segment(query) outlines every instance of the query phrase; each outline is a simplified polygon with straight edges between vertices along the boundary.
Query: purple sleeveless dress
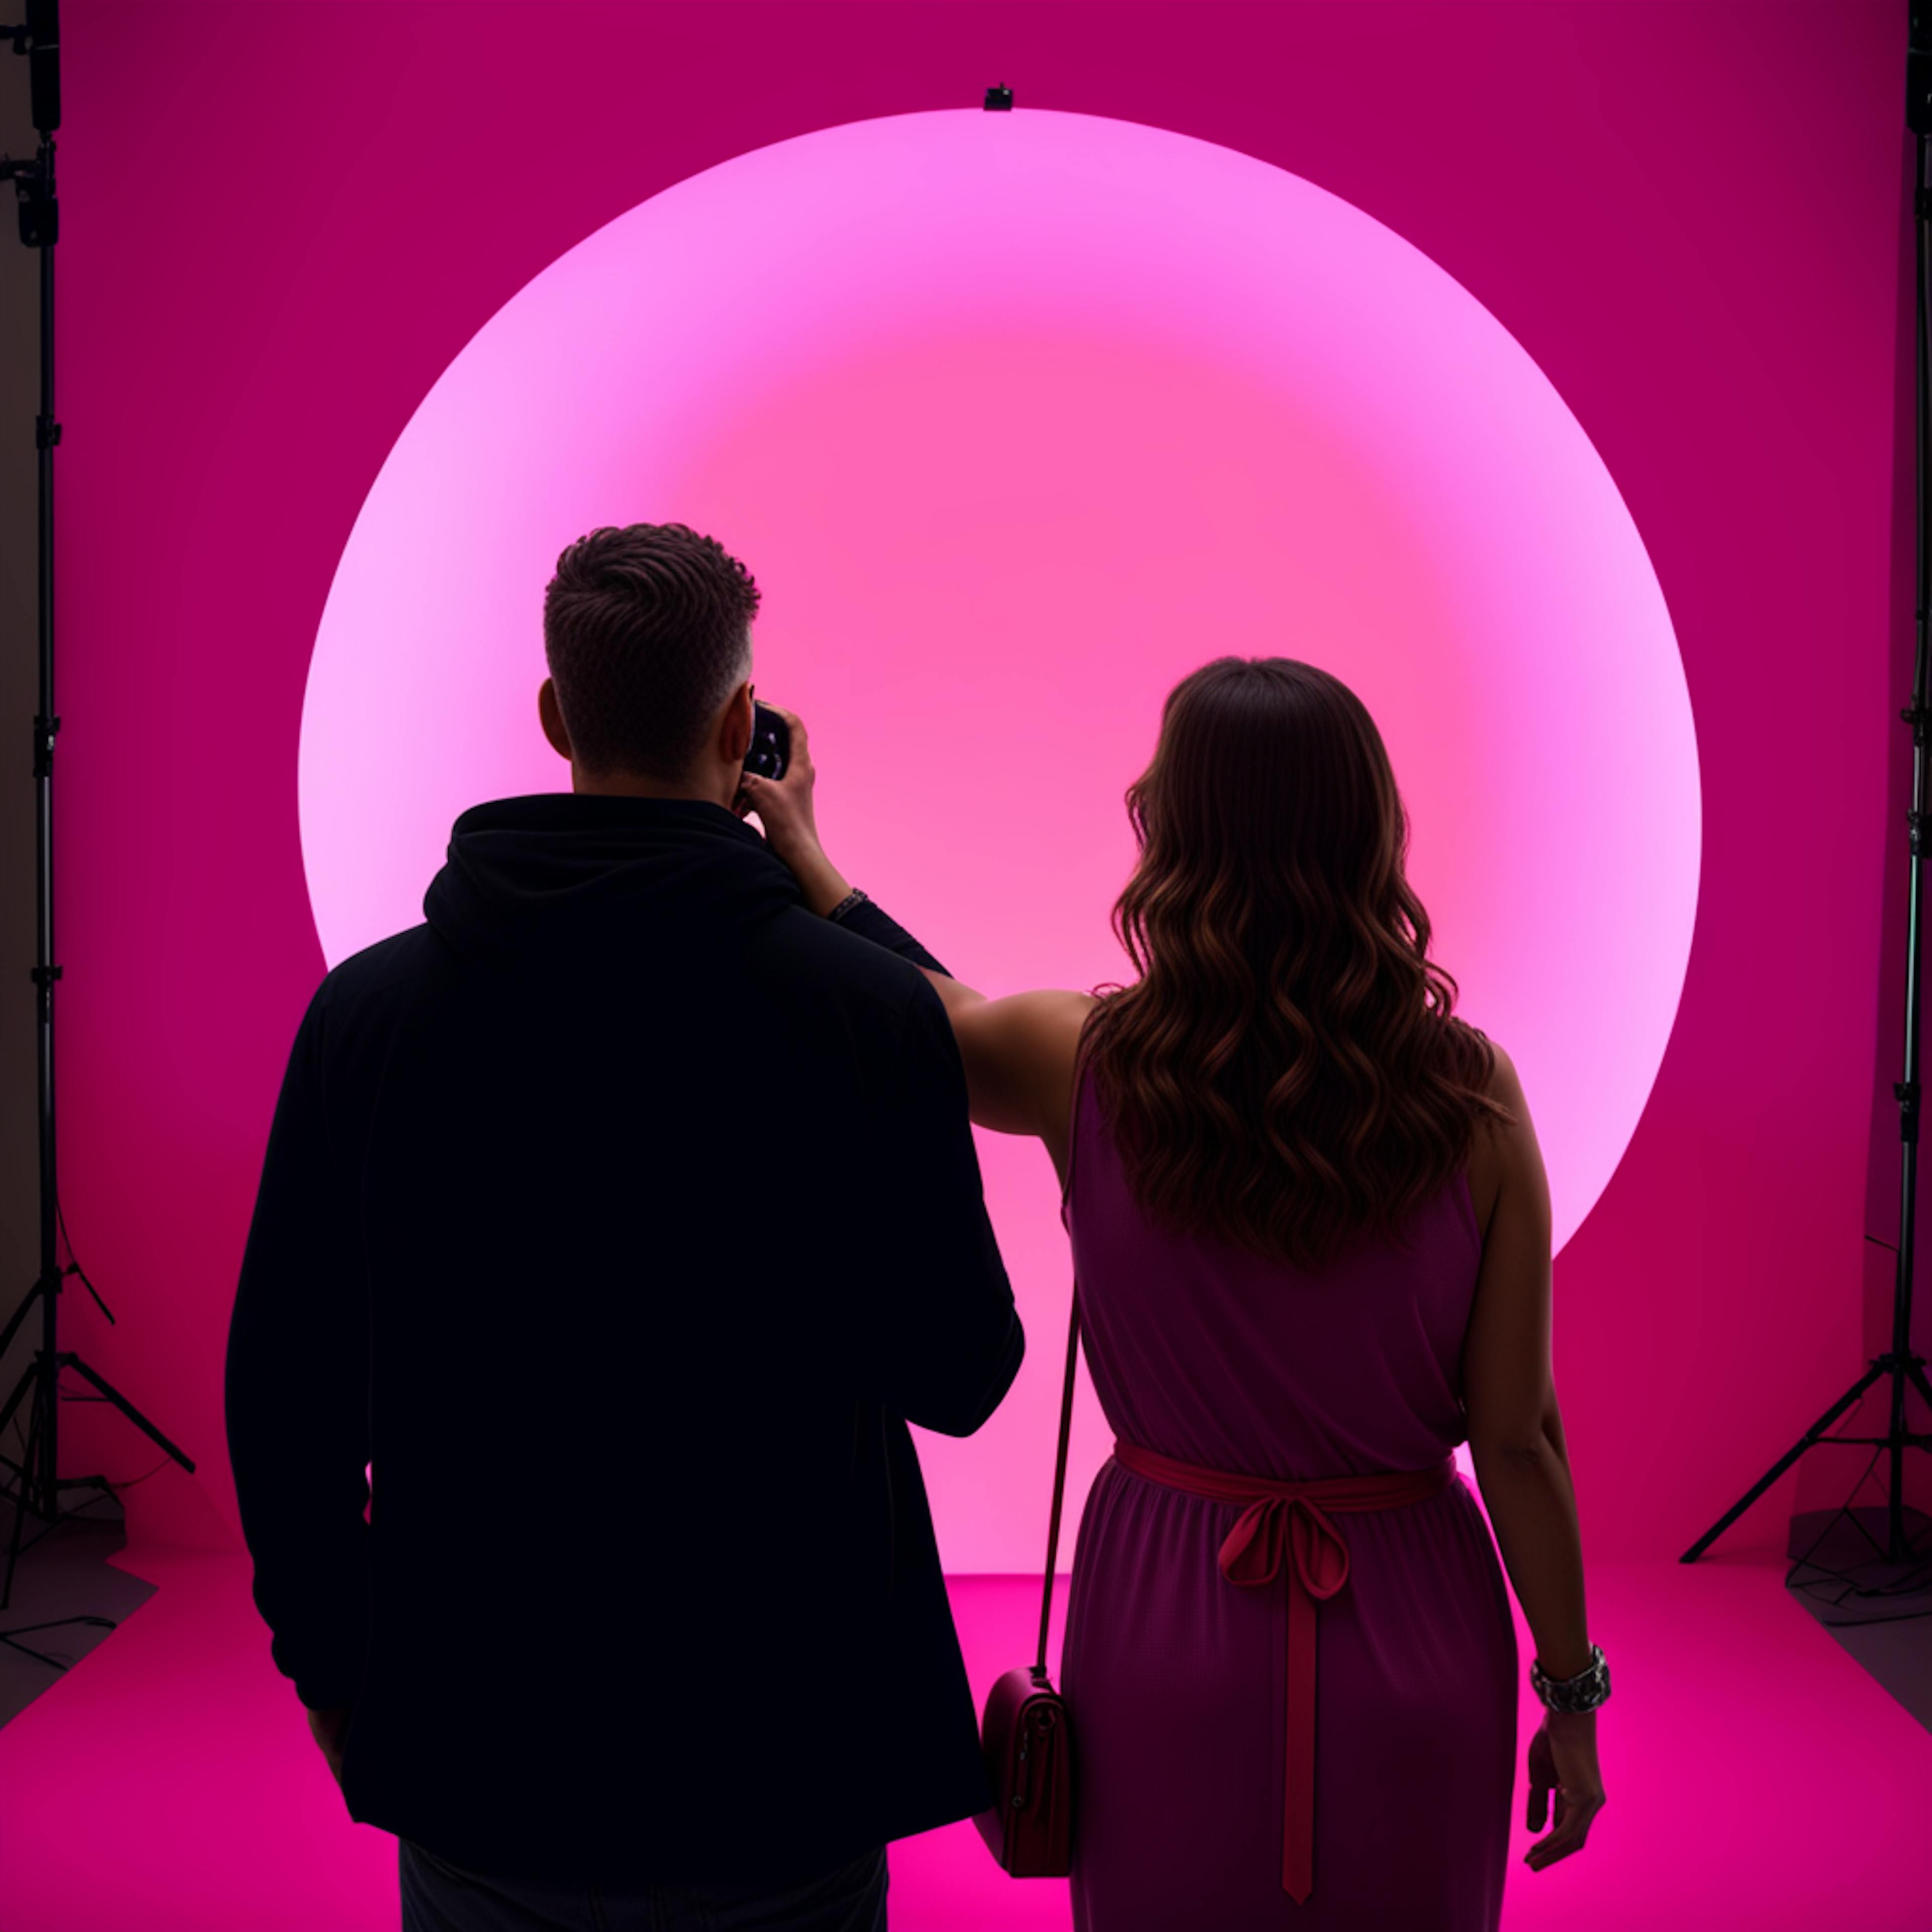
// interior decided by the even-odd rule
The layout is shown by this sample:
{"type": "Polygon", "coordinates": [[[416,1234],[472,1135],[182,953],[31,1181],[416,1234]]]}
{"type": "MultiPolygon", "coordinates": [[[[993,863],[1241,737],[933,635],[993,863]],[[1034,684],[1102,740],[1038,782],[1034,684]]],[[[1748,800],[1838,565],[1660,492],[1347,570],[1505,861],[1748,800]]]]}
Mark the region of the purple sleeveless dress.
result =
{"type": "MultiPolygon", "coordinates": [[[[1089,1492],[1078,1536],[1061,1669],[1075,1754],[1072,1910],[1076,1932],[1259,1932],[1286,1928],[1495,1932],[1502,1912],[1512,1802],[1518,1690],[1515,1632],[1500,1564],[1480,1507],[1462,1478],[1429,1500],[1383,1512],[1335,1516],[1349,1552],[1348,1582],[1318,1609],[1312,1892],[1299,1905],[1283,1891],[1286,1586],[1237,1588],[1220,1574],[1216,1553],[1241,1511],[1133,1476],[1110,1458],[1089,1492]]],[[[1315,1277],[1204,1238],[1165,1237],[1141,1217],[1083,1072],[1063,1216],[1071,1238],[1090,1372],[1116,1438],[1194,1465],[1288,1481],[1421,1468],[1440,1462],[1465,1436],[1460,1362],[1480,1262],[1480,1235],[1465,1177],[1418,1214],[1410,1255],[1389,1246],[1361,1251],[1315,1277]]]]}

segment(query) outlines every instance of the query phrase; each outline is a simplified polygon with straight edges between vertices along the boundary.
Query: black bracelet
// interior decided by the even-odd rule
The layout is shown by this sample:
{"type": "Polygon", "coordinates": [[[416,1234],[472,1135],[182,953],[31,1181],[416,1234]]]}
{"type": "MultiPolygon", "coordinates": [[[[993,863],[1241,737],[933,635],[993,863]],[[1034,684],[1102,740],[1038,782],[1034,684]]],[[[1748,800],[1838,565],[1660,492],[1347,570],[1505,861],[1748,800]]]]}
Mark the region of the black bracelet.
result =
{"type": "Polygon", "coordinates": [[[834,913],[842,928],[920,967],[951,978],[950,970],[878,904],[863,892],[854,892],[834,913]]]}
{"type": "Polygon", "coordinates": [[[868,900],[868,896],[862,890],[854,889],[826,915],[830,920],[838,921],[857,905],[868,900]]]}

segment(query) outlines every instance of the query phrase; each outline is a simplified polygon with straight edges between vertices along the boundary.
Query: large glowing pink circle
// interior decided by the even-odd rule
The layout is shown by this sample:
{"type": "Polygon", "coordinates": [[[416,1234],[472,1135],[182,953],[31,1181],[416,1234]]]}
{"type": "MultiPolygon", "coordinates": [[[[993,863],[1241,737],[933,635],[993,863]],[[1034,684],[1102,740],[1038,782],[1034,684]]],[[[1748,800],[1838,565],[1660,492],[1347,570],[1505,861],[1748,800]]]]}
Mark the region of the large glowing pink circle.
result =
{"type": "MultiPolygon", "coordinates": [[[[1304,657],[1347,679],[1380,722],[1414,822],[1412,873],[1471,1016],[1512,1052],[1546,1148],[1560,1247],[1607,1184],[1644,1106],[1672,1024],[1689,952],[1698,882],[1701,814],[1693,717],[1666,606],[1631,518],[1586,434],[1527,353],[1453,278],[1375,219],[1305,181],[1229,149],[1138,124],[1066,113],[964,110],[850,124],[762,148],[674,186],[598,231],[532,280],[457,356],[400,436],[357,519],[321,620],[302,722],[298,808],[310,902],[329,962],[414,922],[458,812],[482,798],[568,785],[536,724],[542,592],[562,545],[598,524],[680,520],[718,537],[760,580],[757,680],[812,727],[823,829],[835,859],[970,983],[992,993],[1124,975],[1106,915],[1133,856],[1120,794],[1152,749],[1164,693],[1181,674],[1222,652],[1304,657]]],[[[927,1442],[926,1464],[950,1568],[1022,1570],[1036,1561],[1057,1381],[1048,1311],[1065,1308],[1066,1259],[1050,1166],[1036,1146],[981,1136],[988,1198],[1036,1345],[1015,1396],[970,1444],[927,1442]]],[[[1105,1452],[1088,1416],[1078,1462],[1105,1452]]]]}

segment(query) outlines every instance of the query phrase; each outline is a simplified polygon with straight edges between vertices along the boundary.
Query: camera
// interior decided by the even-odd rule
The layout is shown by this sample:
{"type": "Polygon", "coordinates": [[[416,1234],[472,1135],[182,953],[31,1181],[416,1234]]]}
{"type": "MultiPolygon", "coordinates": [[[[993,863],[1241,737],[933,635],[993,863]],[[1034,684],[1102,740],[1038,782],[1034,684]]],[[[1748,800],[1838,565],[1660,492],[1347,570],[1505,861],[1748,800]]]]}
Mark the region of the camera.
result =
{"type": "Polygon", "coordinates": [[[771,708],[754,700],[754,728],[751,746],[742,765],[744,771],[772,781],[782,778],[788,764],[790,753],[789,730],[782,717],[771,708]]]}

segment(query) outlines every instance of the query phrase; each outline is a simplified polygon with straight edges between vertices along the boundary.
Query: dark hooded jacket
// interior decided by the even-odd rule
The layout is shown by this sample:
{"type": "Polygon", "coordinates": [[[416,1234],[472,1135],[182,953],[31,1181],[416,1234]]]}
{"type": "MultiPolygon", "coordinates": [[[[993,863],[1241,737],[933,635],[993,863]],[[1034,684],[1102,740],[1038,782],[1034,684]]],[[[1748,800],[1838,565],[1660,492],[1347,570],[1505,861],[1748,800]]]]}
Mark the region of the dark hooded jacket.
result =
{"type": "Polygon", "coordinates": [[[346,959],[327,975],[299,1027],[274,1116],[228,1340],[227,1427],[243,1523],[275,1663],[310,1707],[353,1702],[342,1780],[349,1814],[478,1872],[616,1883],[782,1882],[838,1866],[878,1844],[966,1816],[988,1802],[972,1708],[908,1422],[958,1436],[978,1429],[1014,1378],[1023,1338],[983,1201],[961,1064],[941,1000],[909,960],[807,910],[790,873],[733,813],[703,802],[550,794],[492,802],[459,818],[419,924],[346,959]]]}

